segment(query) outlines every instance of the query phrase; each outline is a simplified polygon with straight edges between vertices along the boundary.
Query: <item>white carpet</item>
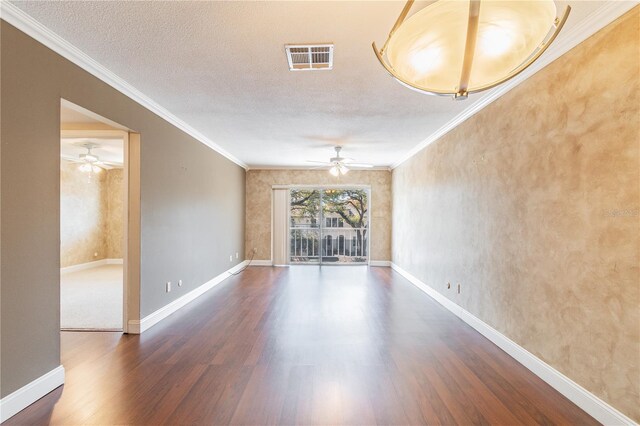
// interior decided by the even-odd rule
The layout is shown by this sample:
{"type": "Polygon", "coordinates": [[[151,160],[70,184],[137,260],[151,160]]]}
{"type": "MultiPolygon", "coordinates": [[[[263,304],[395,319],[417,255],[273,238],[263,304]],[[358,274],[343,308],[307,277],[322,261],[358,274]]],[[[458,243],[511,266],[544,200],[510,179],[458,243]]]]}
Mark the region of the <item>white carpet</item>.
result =
{"type": "Polygon", "coordinates": [[[61,274],[61,329],[122,330],[123,266],[119,264],[108,264],[74,272],[61,274]]]}

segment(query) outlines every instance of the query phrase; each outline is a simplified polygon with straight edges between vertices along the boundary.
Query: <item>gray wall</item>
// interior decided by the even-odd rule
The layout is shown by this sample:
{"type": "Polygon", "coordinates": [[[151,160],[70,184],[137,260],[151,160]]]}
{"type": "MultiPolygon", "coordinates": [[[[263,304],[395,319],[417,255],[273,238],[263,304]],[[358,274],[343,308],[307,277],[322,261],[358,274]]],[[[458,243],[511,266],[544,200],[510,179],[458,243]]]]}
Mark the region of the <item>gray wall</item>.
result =
{"type": "Polygon", "coordinates": [[[1,397],[5,396],[60,365],[59,312],[60,221],[59,212],[59,175],[60,99],[64,98],[139,132],[141,136],[141,314],[145,316],[200,285],[242,260],[244,251],[244,215],[245,171],[141,106],[1,20],[1,43],[1,200],[0,227],[1,281],[1,397]],[[164,291],[165,281],[180,279],[186,284],[168,294],[164,291]],[[235,259],[235,252],[240,252],[240,259],[235,259]]]}

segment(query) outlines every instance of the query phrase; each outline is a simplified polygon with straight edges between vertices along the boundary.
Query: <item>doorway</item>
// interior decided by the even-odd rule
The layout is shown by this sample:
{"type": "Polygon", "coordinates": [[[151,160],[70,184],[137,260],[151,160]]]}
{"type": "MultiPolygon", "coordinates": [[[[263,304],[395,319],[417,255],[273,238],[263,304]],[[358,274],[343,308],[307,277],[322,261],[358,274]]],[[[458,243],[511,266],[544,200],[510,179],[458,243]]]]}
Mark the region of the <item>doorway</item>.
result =
{"type": "Polygon", "coordinates": [[[347,187],[335,188],[322,187],[318,188],[294,187],[289,190],[289,263],[294,264],[338,264],[343,265],[366,264],[369,259],[369,244],[370,188],[351,188],[347,187]]]}
{"type": "Polygon", "coordinates": [[[60,169],[60,329],[67,331],[115,331],[126,332],[128,319],[127,236],[130,231],[129,216],[129,132],[123,127],[100,117],[83,108],[63,100],[61,106],[60,169]]]}

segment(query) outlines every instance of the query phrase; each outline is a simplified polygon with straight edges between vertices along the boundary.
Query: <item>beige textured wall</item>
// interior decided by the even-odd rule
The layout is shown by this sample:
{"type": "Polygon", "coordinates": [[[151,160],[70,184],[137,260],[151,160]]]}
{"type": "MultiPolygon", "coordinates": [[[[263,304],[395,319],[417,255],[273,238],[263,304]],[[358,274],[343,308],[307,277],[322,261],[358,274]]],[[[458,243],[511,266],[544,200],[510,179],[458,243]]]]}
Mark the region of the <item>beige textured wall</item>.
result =
{"type": "Polygon", "coordinates": [[[391,173],[383,170],[365,171],[352,171],[338,179],[332,176],[325,170],[249,170],[246,176],[246,208],[245,255],[247,259],[251,258],[251,248],[258,248],[254,259],[263,260],[271,259],[271,198],[273,185],[324,185],[347,184],[366,184],[371,186],[371,256],[371,260],[390,260],[391,256],[391,173]]]}
{"type": "Polygon", "coordinates": [[[106,239],[107,258],[114,259],[119,259],[123,258],[124,232],[124,172],[122,168],[115,168],[107,171],[106,176],[106,198],[107,202],[106,219],[107,226],[106,239]]]}
{"type": "Polygon", "coordinates": [[[105,187],[107,178],[104,172],[95,175],[89,180],[87,174],[79,170],[77,163],[61,160],[60,189],[60,209],[61,213],[60,228],[61,250],[60,254],[61,268],[107,258],[107,249],[105,235],[107,228],[106,220],[107,202],[105,187]]]}
{"type": "Polygon", "coordinates": [[[60,228],[61,251],[60,255],[61,268],[107,258],[122,258],[123,232],[123,169],[116,169],[104,170],[88,179],[88,174],[79,170],[77,163],[61,160],[61,175],[60,190],[61,194],[60,207],[61,211],[60,228]]]}
{"type": "Polygon", "coordinates": [[[393,171],[393,261],[636,421],[640,420],[640,279],[639,275],[640,143],[640,45],[639,13],[637,8],[578,46],[393,171]],[[461,295],[446,289],[447,282],[462,283],[461,295]]]}

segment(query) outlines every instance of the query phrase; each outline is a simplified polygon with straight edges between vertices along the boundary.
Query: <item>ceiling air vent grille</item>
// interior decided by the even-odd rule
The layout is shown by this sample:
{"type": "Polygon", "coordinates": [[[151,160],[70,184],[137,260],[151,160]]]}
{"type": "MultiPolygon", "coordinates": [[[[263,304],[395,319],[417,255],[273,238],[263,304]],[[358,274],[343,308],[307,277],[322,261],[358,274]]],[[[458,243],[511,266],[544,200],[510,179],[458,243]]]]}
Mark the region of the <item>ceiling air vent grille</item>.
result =
{"type": "Polygon", "coordinates": [[[333,44],[320,44],[318,45],[285,45],[289,69],[292,71],[331,70],[333,66],[333,44]]]}

